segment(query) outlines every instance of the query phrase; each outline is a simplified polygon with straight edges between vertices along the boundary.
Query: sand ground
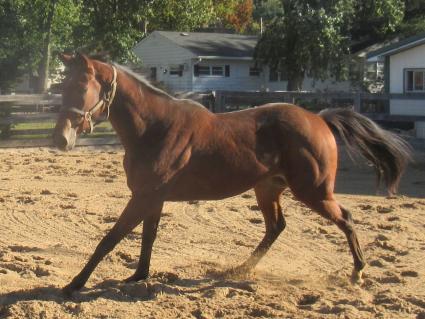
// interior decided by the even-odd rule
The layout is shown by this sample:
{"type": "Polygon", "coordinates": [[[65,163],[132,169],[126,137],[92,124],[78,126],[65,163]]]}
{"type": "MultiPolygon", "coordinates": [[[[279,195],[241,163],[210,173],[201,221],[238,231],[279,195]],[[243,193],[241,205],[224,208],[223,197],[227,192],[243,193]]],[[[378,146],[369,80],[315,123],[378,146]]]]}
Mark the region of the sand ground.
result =
{"type": "Polygon", "coordinates": [[[425,318],[425,156],[417,153],[417,162],[410,167],[402,181],[400,196],[389,198],[375,193],[373,172],[367,166],[354,166],[343,157],[340,165],[337,186],[337,199],[353,213],[359,237],[369,264],[365,271],[365,282],[360,288],[348,282],[353,263],[343,232],[293,199],[289,191],[284,194],[282,201],[288,227],[253,273],[243,278],[223,278],[220,273],[240,263],[249,256],[264,234],[264,224],[252,191],[221,201],[166,203],[154,249],[151,265],[151,278],[145,282],[125,284],[120,281],[132,274],[136,266],[140,249],[141,233],[140,226],[116,247],[96,269],[85,288],[70,299],[64,299],[60,290],[81,268],[107,230],[112,226],[129,199],[122,164],[123,151],[119,148],[80,148],[66,154],[49,149],[0,150],[0,317],[23,318],[425,318]]]}

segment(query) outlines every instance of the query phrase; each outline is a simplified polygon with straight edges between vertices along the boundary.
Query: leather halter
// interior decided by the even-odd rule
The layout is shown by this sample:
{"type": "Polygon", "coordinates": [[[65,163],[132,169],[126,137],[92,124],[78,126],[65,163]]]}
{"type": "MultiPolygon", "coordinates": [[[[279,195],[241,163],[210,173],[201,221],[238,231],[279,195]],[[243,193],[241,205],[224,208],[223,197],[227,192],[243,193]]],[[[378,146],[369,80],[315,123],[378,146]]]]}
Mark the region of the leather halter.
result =
{"type": "Polygon", "coordinates": [[[89,122],[90,126],[90,133],[92,133],[95,125],[101,122],[109,119],[110,111],[110,107],[112,103],[115,96],[117,85],[117,71],[115,67],[111,66],[113,70],[113,78],[110,84],[110,90],[109,90],[103,94],[103,98],[98,101],[90,110],[85,112],[82,110],[74,107],[63,109],[62,112],[71,112],[76,113],[82,116],[85,121],[89,122]],[[103,106],[107,109],[106,118],[100,121],[96,121],[96,123],[93,123],[92,115],[99,110],[103,106]]]}

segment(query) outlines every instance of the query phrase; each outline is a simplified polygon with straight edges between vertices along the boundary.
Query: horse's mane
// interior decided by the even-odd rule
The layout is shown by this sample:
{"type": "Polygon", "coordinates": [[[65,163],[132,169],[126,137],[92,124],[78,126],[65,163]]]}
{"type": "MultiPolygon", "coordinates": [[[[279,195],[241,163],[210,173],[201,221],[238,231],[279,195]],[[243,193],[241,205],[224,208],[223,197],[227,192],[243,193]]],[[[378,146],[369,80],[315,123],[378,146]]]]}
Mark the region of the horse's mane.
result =
{"type": "Polygon", "coordinates": [[[147,89],[158,95],[172,99],[174,99],[173,97],[164,91],[156,87],[144,76],[133,71],[129,68],[125,66],[120,65],[116,63],[112,63],[113,65],[131,77],[142,86],[147,89]]]}

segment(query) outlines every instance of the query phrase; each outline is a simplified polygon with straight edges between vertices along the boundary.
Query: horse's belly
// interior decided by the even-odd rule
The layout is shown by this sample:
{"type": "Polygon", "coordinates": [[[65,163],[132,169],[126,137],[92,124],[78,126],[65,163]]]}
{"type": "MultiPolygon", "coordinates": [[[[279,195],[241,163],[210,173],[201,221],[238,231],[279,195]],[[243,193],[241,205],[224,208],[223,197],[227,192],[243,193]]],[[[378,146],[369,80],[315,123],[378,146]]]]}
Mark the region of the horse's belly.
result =
{"type": "Polygon", "coordinates": [[[214,200],[221,199],[237,195],[251,189],[265,173],[259,166],[249,170],[241,170],[236,168],[233,170],[228,170],[224,169],[218,170],[213,169],[205,172],[196,172],[196,170],[190,170],[183,172],[176,180],[168,193],[166,200],[173,201],[200,200],[214,200]]]}

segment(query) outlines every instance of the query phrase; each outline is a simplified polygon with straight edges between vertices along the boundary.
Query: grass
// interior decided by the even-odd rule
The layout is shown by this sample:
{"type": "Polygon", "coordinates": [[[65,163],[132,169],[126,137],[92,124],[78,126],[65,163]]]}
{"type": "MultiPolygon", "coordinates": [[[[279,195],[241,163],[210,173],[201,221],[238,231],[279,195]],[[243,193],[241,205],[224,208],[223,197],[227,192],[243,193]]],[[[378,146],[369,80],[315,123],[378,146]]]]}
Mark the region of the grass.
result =
{"type": "MultiPolygon", "coordinates": [[[[13,126],[11,130],[11,135],[10,139],[16,139],[20,140],[31,139],[39,139],[50,138],[53,130],[55,126],[55,122],[41,122],[37,123],[20,123],[13,126]],[[45,130],[49,132],[44,133],[40,133],[40,130],[45,130]],[[33,135],[30,130],[37,130],[38,132],[35,131],[33,135]],[[24,135],[23,131],[27,131],[24,135]]],[[[83,134],[82,136],[85,138],[92,138],[107,137],[114,136],[115,132],[112,131],[108,132],[102,132],[96,131],[96,128],[108,128],[112,129],[110,122],[103,122],[97,125],[93,133],[89,134],[83,134]]]]}

